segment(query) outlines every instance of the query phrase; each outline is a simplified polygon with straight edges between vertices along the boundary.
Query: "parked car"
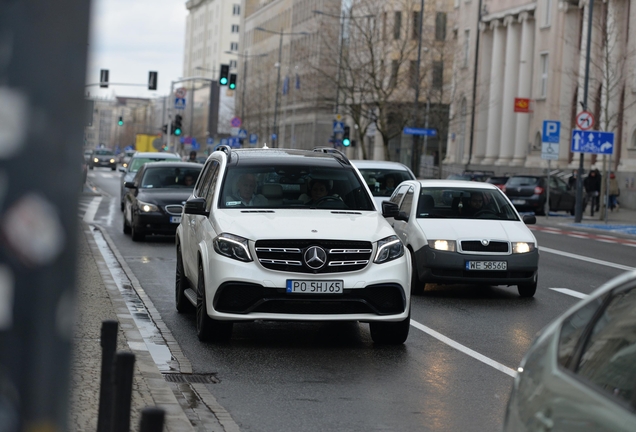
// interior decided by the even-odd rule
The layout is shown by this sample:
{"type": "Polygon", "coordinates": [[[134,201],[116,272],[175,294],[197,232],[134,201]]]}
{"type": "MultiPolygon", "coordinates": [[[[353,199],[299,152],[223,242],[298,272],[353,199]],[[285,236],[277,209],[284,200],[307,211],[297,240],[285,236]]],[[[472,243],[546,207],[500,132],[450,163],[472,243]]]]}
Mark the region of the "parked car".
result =
{"type": "MultiPolygon", "coordinates": [[[[518,211],[531,211],[538,215],[546,215],[547,189],[547,176],[518,175],[510,177],[504,186],[503,190],[509,198],[518,211]]],[[[557,177],[550,176],[550,200],[549,211],[566,211],[573,215],[575,211],[575,204],[576,200],[575,191],[571,190],[566,182],[557,177]]]]}
{"type": "Polygon", "coordinates": [[[457,180],[476,181],[481,182],[485,181],[488,177],[494,176],[494,171],[467,170],[460,174],[452,174],[447,177],[448,180],[457,180]]]}
{"type": "Polygon", "coordinates": [[[372,340],[380,344],[402,344],[407,338],[410,326],[410,261],[402,243],[384,217],[398,211],[394,204],[386,202],[384,215],[376,211],[372,197],[359,173],[345,156],[332,148],[313,151],[282,149],[232,149],[223,145],[208,158],[192,196],[185,204],[183,219],[177,230],[176,247],[177,264],[175,294],[177,312],[196,309],[196,329],[199,340],[225,341],[231,338],[233,323],[258,320],[335,322],[340,321],[358,321],[369,323],[372,340]],[[310,201],[303,200],[303,195],[310,195],[310,201]]]}
{"type": "Polygon", "coordinates": [[[383,201],[388,199],[399,184],[405,180],[413,180],[416,178],[412,171],[406,166],[398,162],[365,160],[352,160],[351,162],[358,168],[370,190],[374,198],[377,209],[381,211],[383,201]]]}
{"type": "Polygon", "coordinates": [[[123,168],[127,168],[131,158],[135,153],[135,150],[125,150],[120,156],[120,161],[121,165],[123,168]]]}
{"type": "Polygon", "coordinates": [[[498,187],[498,188],[503,190],[505,184],[509,178],[509,176],[491,176],[484,180],[488,183],[493,184],[498,187]]]}
{"type": "Polygon", "coordinates": [[[127,192],[125,185],[125,183],[133,180],[137,172],[144,164],[149,162],[170,161],[181,161],[180,157],[176,153],[160,152],[135,152],[131,158],[127,167],[120,167],[119,170],[124,174],[121,179],[120,186],[120,207],[122,212],[124,209],[124,199],[127,192]]]}
{"type": "Polygon", "coordinates": [[[599,431],[630,432],[636,430],[636,271],[631,271],[613,279],[576,304],[541,331],[521,361],[508,402],[504,422],[504,431],[599,431]]]}
{"type": "Polygon", "coordinates": [[[412,268],[411,293],[421,293],[426,283],[465,284],[516,285],[520,296],[533,297],[537,289],[539,253],[536,239],[526,225],[535,223],[536,219],[533,215],[527,215],[522,219],[506,197],[496,186],[486,183],[445,180],[404,181],[389,199],[399,207],[399,214],[390,220],[397,235],[411,252],[412,268]]]}
{"type": "Polygon", "coordinates": [[[182,210],[185,202],[191,194],[202,168],[201,164],[178,162],[153,162],[144,164],[139,170],[133,180],[125,184],[128,189],[124,202],[123,232],[127,234],[131,233],[133,241],[140,241],[150,234],[174,235],[178,225],[181,221],[182,210]]]}
{"type": "Polygon", "coordinates": [[[96,167],[110,167],[114,171],[117,165],[114,152],[112,150],[103,148],[93,150],[90,160],[89,169],[93,169],[96,167]]]}

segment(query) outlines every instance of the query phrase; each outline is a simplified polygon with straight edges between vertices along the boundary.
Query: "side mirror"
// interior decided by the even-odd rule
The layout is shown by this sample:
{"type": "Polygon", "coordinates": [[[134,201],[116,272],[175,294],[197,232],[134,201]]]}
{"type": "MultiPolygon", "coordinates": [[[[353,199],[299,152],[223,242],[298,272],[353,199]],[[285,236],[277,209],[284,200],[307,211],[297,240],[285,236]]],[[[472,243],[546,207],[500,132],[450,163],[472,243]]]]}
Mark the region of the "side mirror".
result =
{"type": "Polygon", "coordinates": [[[382,204],[382,214],[385,218],[390,217],[396,218],[398,216],[399,212],[399,208],[397,204],[389,201],[383,201],[382,204]]]}
{"type": "Polygon", "coordinates": [[[209,216],[209,212],[206,211],[206,206],[205,199],[201,198],[193,198],[185,202],[184,213],[187,214],[209,216]]]}
{"type": "Polygon", "coordinates": [[[408,222],[409,218],[409,216],[404,212],[402,211],[398,213],[398,214],[395,218],[396,220],[400,220],[403,221],[408,222]]]}
{"type": "Polygon", "coordinates": [[[527,215],[523,215],[522,219],[525,224],[527,225],[531,225],[536,224],[536,217],[537,216],[533,215],[525,214],[527,215]]]}
{"type": "Polygon", "coordinates": [[[124,183],[124,185],[125,187],[131,189],[137,189],[137,187],[133,181],[128,181],[124,183]]]}
{"type": "Polygon", "coordinates": [[[124,173],[126,172],[126,168],[120,166],[118,169],[119,171],[124,173]]]}

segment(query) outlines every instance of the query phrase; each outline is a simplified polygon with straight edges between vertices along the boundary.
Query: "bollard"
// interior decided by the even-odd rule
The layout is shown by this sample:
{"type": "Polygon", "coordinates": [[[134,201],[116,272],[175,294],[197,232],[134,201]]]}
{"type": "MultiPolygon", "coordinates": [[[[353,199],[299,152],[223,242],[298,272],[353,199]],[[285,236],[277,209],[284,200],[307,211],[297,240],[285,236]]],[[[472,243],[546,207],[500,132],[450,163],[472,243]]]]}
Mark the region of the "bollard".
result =
{"type": "Polygon", "coordinates": [[[113,403],[111,432],[126,432],[130,431],[130,416],[132,389],[135,355],[129,352],[117,352],[115,359],[114,392],[113,403]]]}
{"type": "Polygon", "coordinates": [[[164,423],[165,412],[163,409],[155,407],[147,407],[142,410],[140,424],[140,432],[162,432],[164,423]]]}
{"type": "Polygon", "coordinates": [[[114,358],[116,349],[117,340],[118,322],[113,320],[106,320],[102,322],[101,335],[102,359],[100,385],[99,409],[98,414],[97,432],[110,432],[111,430],[113,391],[114,358]]]}

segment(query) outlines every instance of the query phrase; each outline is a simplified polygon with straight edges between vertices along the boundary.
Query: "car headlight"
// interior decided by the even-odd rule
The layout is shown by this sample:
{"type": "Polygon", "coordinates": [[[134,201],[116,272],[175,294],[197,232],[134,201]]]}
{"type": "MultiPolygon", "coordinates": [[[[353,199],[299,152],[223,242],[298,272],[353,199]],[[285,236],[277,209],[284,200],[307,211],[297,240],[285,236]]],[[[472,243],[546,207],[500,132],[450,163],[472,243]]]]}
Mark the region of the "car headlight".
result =
{"type": "Polygon", "coordinates": [[[397,236],[393,235],[378,241],[378,246],[376,255],[374,261],[376,263],[382,263],[390,261],[398,258],[404,255],[404,248],[402,243],[397,236]]]}
{"type": "Polygon", "coordinates": [[[141,201],[138,201],[138,203],[139,207],[142,212],[155,212],[159,211],[159,208],[155,205],[150,203],[146,203],[141,201]]]}
{"type": "Polygon", "coordinates": [[[129,165],[127,163],[123,163],[123,167],[125,168],[129,165]]]}
{"type": "Polygon", "coordinates": [[[99,160],[98,158],[94,158],[93,160],[96,164],[97,162],[98,164],[99,160]]]}
{"type": "Polygon", "coordinates": [[[513,242],[512,245],[512,250],[513,254],[527,253],[532,251],[536,248],[534,243],[522,242],[513,242]]]}
{"type": "Polygon", "coordinates": [[[428,243],[429,247],[436,250],[445,251],[455,252],[456,250],[456,241],[452,240],[428,240],[428,243]]]}
{"type": "Polygon", "coordinates": [[[110,159],[110,163],[115,163],[115,159],[110,159]]]}
{"type": "Polygon", "coordinates": [[[249,249],[247,239],[235,235],[224,233],[222,233],[214,239],[214,250],[219,254],[234,259],[245,262],[250,262],[252,259],[249,249]]]}

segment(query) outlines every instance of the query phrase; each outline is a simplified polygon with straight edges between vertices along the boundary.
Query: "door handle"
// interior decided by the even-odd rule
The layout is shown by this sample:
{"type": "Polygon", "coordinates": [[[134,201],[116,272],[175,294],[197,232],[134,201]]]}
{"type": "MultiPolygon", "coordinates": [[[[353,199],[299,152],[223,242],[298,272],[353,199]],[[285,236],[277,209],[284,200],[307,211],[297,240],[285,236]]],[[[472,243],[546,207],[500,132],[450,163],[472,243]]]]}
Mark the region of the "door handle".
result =
{"type": "Polygon", "coordinates": [[[535,413],[535,419],[543,426],[543,430],[546,431],[550,431],[552,430],[554,426],[554,422],[553,421],[550,417],[551,413],[550,412],[546,413],[542,411],[538,411],[540,412],[535,413]]]}

